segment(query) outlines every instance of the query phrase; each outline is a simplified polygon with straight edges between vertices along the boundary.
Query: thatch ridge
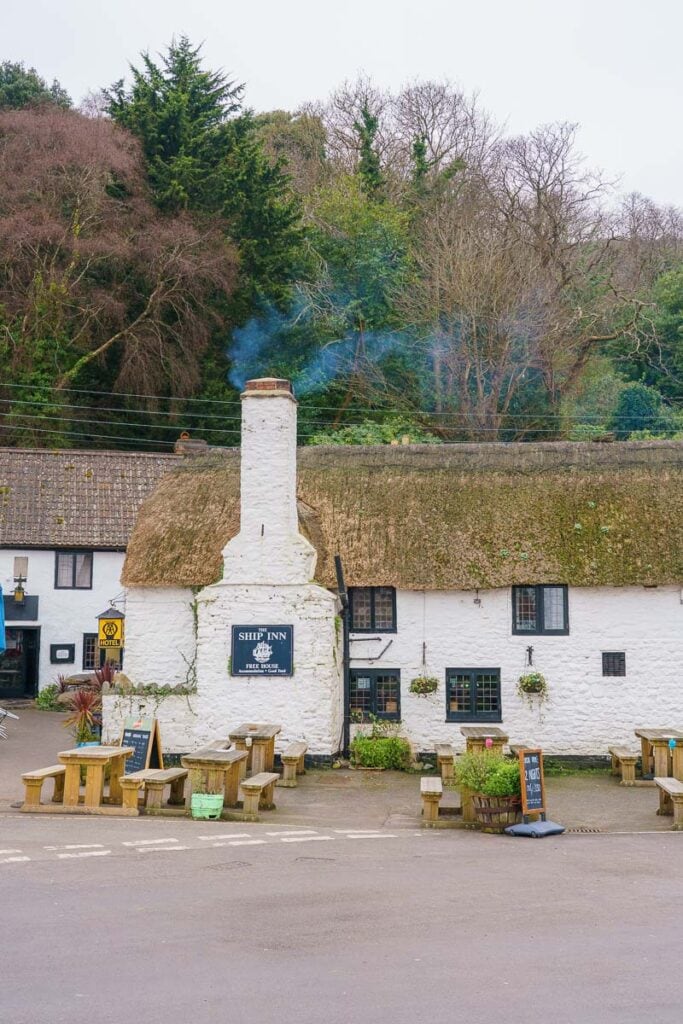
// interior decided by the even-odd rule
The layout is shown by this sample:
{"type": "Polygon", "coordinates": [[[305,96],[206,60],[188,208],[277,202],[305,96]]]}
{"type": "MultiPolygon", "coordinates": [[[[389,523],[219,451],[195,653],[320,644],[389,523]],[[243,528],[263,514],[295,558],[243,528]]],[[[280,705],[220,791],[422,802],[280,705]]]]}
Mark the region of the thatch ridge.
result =
{"type": "MultiPolygon", "coordinates": [[[[341,553],[349,585],[391,585],[406,589],[469,589],[499,587],[528,582],[565,582],[576,586],[683,583],[683,443],[671,441],[601,444],[579,442],[524,444],[309,447],[298,450],[300,526],[318,550],[317,580],[327,586],[334,586],[333,554],[341,553]]],[[[221,550],[239,528],[239,450],[233,449],[185,462],[164,478],[143,506],[129,544],[122,582],[129,586],[203,586],[221,577],[221,550]]]]}

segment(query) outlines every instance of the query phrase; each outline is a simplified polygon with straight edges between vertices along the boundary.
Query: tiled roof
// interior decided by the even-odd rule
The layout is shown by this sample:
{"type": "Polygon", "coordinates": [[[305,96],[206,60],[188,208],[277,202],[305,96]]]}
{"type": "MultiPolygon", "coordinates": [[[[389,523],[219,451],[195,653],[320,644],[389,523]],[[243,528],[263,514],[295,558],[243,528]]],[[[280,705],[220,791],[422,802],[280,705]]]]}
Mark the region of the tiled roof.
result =
{"type": "Polygon", "coordinates": [[[182,456],[171,454],[105,451],[60,451],[0,448],[0,547],[82,547],[90,549],[125,549],[141,503],[151,493],[162,476],[182,460],[182,456]]]}

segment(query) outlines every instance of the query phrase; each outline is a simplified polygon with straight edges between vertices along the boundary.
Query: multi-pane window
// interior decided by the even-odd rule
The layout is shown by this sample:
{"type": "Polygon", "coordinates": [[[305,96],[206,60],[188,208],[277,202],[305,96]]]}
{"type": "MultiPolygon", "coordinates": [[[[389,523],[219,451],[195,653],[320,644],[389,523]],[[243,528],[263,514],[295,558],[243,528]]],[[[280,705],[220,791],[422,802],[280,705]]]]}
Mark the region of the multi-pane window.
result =
{"type": "Polygon", "coordinates": [[[98,637],[97,633],[87,633],[83,635],[83,652],[82,667],[84,671],[93,670],[99,665],[98,650],[98,637]]]}
{"type": "Polygon", "coordinates": [[[512,591],[513,617],[513,634],[523,634],[564,635],[569,633],[568,610],[568,590],[566,585],[536,585],[534,586],[513,586],[512,591]]]}
{"type": "Polygon", "coordinates": [[[396,632],[396,613],[395,590],[391,587],[355,587],[349,589],[351,630],[355,632],[368,632],[373,631],[396,632]]]}
{"type": "Polygon", "coordinates": [[[88,551],[57,551],[55,567],[55,589],[92,589],[92,582],[93,553],[88,551]]]}
{"type": "Polygon", "coordinates": [[[393,720],[400,720],[400,670],[362,670],[351,670],[350,677],[350,690],[349,705],[350,711],[366,719],[372,716],[393,720]]]}
{"type": "Polygon", "coordinates": [[[501,703],[500,669],[446,669],[446,721],[485,721],[490,722],[502,720],[501,703]]]}
{"type": "Polygon", "coordinates": [[[602,676],[626,676],[626,671],[625,652],[602,652],[602,676]]]}

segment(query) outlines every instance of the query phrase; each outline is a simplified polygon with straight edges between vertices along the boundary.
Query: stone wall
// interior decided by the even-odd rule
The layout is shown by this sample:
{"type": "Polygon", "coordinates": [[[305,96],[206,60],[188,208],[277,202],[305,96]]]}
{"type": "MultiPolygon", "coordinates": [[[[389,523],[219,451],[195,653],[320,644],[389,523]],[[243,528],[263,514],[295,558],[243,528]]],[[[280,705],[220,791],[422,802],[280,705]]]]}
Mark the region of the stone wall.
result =
{"type": "MultiPolygon", "coordinates": [[[[604,754],[608,745],[618,743],[637,748],[633,730],[640,725],[683,727],[683,609],[681,589],[675,587],[633,588],[569,588],[569,636],[521,636],[512,634],[511,589],[456,593],[400,591],[397,595],[397,634],[379,634],[377,643],[351,644],[351,658],[375,657],[391,639],[391,646],[377,663],[366,662],[367,667],[401,669],[401,728],[419,751],[432,751],[435,742],[452,742],[457,750],[465,747],[459,724],[446,722],[445,674],[447,668],[499,668],[501,673],[502,727],[513,741],[530,741],[550,752],[566,754],[604,754]],[[520,674],[533,669],[545,674],[551,695],[542,709],[528,707],[515,693],[520,674]],[[602,651],[625,651],[627,674],[623,677],[602,677],[602,651]],[[427,697],[408,693],[411,679],[423,673],[439,678],[439,690],[427,697]],[[533,667],[526,667],[526,647],[533,645],[533,667]],[[425,644],[425,664],[421,663],[425,644]]],[[[362,668],[365,662],[354,659],[353,668],[362,668]]]]}

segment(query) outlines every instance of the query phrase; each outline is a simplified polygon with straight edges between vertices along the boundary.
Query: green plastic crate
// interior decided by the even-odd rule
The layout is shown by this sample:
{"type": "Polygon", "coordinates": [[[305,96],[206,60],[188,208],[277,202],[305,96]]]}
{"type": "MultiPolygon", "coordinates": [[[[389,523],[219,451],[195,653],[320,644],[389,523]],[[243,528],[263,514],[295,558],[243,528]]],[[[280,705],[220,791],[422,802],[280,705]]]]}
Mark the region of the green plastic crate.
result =
{"type": "Polygon", "coordinates": [[[215,820],[220,818],[223,806],[223,794],[208,794],[194,793],[191,798],[191,814],[194,819],[204,819],[215,820]]]}

